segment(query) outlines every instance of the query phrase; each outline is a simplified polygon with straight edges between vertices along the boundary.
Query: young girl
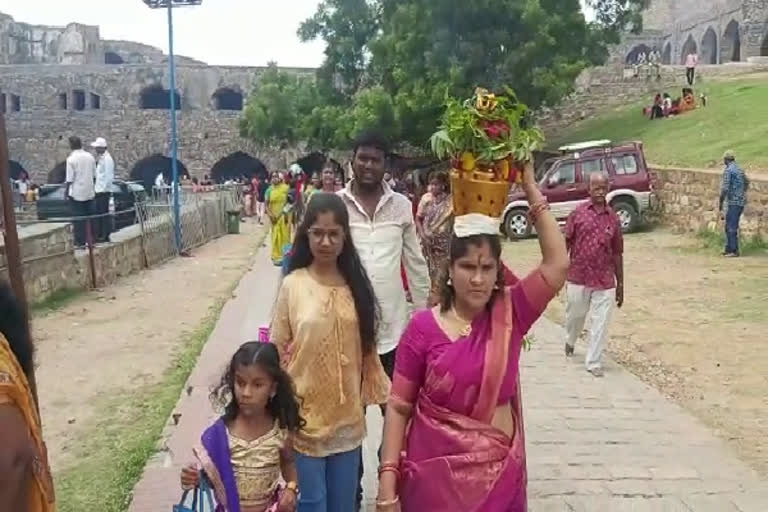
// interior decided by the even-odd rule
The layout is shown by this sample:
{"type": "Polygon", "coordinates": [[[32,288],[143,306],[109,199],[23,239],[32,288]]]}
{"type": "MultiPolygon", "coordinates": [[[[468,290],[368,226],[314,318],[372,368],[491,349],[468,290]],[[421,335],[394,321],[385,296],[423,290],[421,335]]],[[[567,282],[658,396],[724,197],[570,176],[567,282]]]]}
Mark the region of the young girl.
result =
{"type": "Polygon", "coordinates": [[[190,465],[181,471],[182,489],[192,489],[199,484],[199,466],[203,469],[213,488],[219,512],[291,512],[295,511],[298,494],[297,476],[289,434],[298,432],[305,424],[299,413],[299,407],[292,380],[281,368],[277,348],[272,343],[246,342],[235,353],[219,385],[211,394],[211,400],[224,406],[224,415],[203,433],[200,446],[193,449],[200,466],[190,465]],[[287,484],[281,489],[280,476],[287,484]]]}
{"type": "Polygon", "coordinates": [[[361,447],[365,432],[364,405],[383,404],[388,397],[389,381],[378,357],[376,348],[377,302],[371,284],[351,239],[348,212],[342,199],[335,194],[319,192],[313,196],[296,236],[289,264],[289,272],[282,282],[271,327],[271,337],[279,349],[287,371],[293,377],[302,400],[301,409],[307,425],[293,438],[301,494],[298,512],[354,512],[361,457],[361,447]]]}

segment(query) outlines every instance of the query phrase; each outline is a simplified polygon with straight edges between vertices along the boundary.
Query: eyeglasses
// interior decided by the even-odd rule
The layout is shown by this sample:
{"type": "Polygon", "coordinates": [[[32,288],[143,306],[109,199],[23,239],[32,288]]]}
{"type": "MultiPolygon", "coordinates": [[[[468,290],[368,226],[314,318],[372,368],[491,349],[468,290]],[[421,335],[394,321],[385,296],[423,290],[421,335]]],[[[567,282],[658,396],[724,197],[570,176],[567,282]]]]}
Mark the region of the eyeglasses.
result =
{"type": "Polygon", "coordinates": [[[327,236],[329,243],[333,244],[337,244],[344,239],[344,235],[343,230],[339,229],[331,229],[327,230],[318,228],[310,228],[308,231],[309,236],[317,243],[322,243],[327,236]]]}

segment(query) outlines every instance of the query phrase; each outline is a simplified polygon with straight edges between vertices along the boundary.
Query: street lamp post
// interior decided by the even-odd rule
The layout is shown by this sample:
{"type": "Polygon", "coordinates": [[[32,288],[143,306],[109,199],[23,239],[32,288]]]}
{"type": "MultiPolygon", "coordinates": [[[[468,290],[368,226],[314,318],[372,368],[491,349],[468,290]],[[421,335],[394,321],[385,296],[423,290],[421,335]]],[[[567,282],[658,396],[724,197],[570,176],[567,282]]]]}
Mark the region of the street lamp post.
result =
{"type": "Polygon", "coordinates": [[[169,41],[168,52],[169,76],[170,118],[170,146],[172,173],[172,191],[174,234],[175,245],[178,251],[183,252],[182,243],[180,217],[179,188],[177,123],[176,110],[176,86],[175,63],[173,40],[173,7],[180,7],[200,5],[203,0],[142,0],[146,5],[153,9],[167,8],[168,37],[169,41]]]}

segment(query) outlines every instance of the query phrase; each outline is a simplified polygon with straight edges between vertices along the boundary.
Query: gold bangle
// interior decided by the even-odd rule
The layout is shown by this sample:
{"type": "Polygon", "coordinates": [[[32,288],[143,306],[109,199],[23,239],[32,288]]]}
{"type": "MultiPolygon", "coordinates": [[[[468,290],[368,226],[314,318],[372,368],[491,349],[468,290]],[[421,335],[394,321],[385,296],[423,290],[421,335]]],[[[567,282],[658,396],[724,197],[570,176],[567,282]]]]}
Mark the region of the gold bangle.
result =
{"type": "Polygon", "coordinates": [[[395,505],[399,503],[399,496],[394,497],[396,498],[390,500],[384,501],[377,500],[376,502],[376,506],[384,507],[391,506],[395,505]]]}

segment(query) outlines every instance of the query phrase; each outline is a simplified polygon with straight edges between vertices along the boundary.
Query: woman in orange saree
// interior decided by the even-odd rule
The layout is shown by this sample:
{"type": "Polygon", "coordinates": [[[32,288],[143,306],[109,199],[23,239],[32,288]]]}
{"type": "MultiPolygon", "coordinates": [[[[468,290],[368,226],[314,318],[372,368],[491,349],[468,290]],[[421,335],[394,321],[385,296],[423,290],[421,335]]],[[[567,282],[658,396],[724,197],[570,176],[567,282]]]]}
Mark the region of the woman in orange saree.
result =
{"type": "Polygon", "coordinates": [[[53,486],[41,430],[41,423],[27,376],[33,366],[33,353],[25,316],[8,285],[0,281],[0,431],[2,435],[0,446],[0,508],[7,511],[55,512],[53,486]]]}
{"type": "Polygon", "coordinates": [[[467,225],[457,216],[450,248],[447,279],[443,280],[443,292],[440,306],[415,314],[399,344],[391,394],[385,419],[377,511],[523,512],[527,510],[525,445],[519,377],[519,359],[525,335],[564,283],[568,264],[565,242],[534,181],[532,168],[527,166],[524,183],[542,251],[542,264],[520,281],[502,265],[498,224],[471,222],[467,225]]]}

